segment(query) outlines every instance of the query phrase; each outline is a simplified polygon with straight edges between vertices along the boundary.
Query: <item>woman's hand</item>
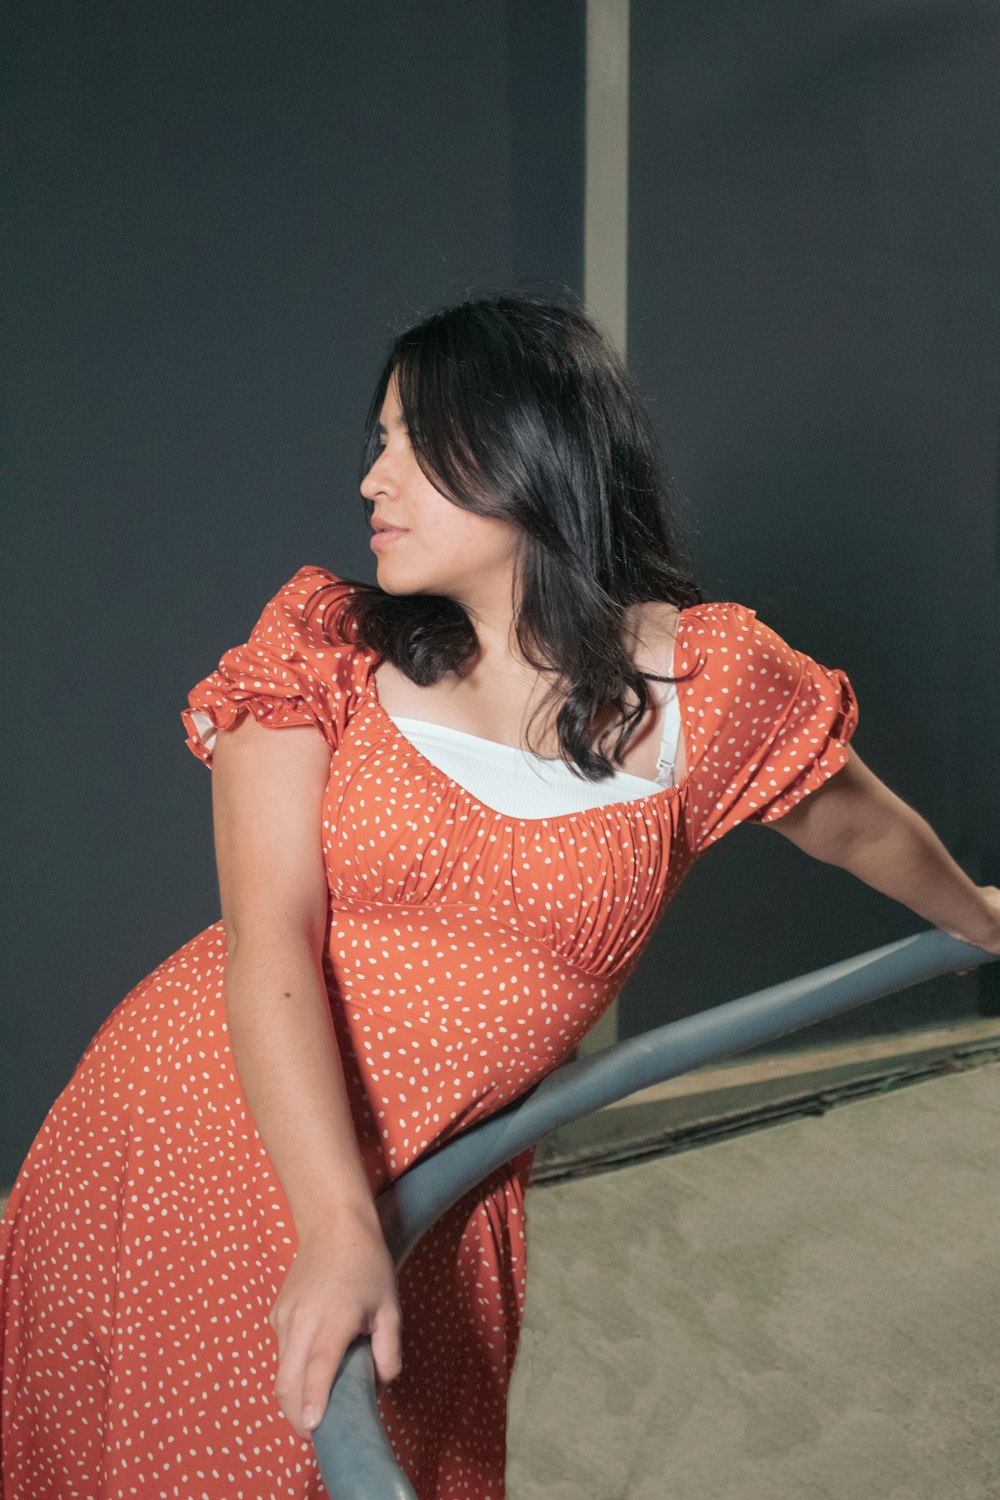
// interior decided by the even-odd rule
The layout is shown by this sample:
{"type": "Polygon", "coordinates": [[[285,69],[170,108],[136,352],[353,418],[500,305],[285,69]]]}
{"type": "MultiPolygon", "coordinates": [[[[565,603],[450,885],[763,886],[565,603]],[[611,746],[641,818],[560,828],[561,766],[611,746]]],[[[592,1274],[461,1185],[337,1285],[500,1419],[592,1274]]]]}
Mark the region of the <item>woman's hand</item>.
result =
{"type": "MultiPolygon", "coordinates": [[[[1000,955],[1000,886],[979,886],[978,890],[982,898],[985,912],[982,932],[978,928],[975,936],[946,927],[942,929],[960,941],[972,943],[990,953],[1000,955]]],[[[960,975],[971,971],[967,968],[957,970],[960,975]]]]}
{"type": "Polygon", "coordinates": [[[299,1248],[268,1318],[278,1337],[280,1363],[274,1389],[282,1411],[298,1435],[306,1439],[325,1413],[333,1380],[350,1343],[361,1333],[369,1334],[377,1379],[387,1384],[397,1377],[402,1369],[401,1316],[395,1269],[376,1216],[347,1212],[334,1224],[300,1238],[299,1248]]]}

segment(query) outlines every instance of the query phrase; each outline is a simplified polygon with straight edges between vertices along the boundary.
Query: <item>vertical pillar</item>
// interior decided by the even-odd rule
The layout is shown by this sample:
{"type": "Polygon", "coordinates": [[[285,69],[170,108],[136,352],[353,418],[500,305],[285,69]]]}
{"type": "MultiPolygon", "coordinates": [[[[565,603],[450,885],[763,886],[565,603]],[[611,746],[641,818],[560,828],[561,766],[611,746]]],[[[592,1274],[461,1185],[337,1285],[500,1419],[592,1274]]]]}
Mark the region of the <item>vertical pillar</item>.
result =
{"type": "MultiPolygon", "coordinates": [[[[629,119],[629,46],[630,0],[587,0],[586,24],[584,258],[584,301],[587,309],[625,358],[627,353],[629,119]]],[[[577,1053],[586,1054],[614,1043],[618,1037],[618,1004],[613,1004],[580,1044],[577,1053]]]]}

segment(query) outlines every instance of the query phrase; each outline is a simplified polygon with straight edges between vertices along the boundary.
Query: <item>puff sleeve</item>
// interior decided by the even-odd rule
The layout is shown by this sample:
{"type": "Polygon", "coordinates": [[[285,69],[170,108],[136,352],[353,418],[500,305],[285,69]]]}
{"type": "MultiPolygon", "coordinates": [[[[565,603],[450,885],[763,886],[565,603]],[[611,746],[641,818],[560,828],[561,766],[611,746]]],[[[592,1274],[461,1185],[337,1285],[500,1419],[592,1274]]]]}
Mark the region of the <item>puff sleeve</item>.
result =
{"type": "Polygon", "coordinates": [[[324,602],[342,598],[352,587],[324,568],[305,565],[268,601],[247,642],[225,652],[216,669],[196,684],[188,694],[188,707],[180,712],[192,754],[211,767],[217,730],[231,728],[247,710],[263,725],[274,728],[311,724],[318,728],[334,751],[362,687],[369,656],[341,637],[330,638],[323,631],[324,602]],[[307,611],[305,607],[316,589],[333,584],[342,587],[323,591],[307,611]]]}
{"type": "Polygon", "coordinates": [[[689,645],[689,665],[704,657],[703,669],[680,688],[687,704],[690,729],[687,818],[689,840],[699,853],[742,822],[773,823],[848,763],[847,746],[857,727],[859,714],[856,693],[844,670],[827,667],[792,646],[756,616],[756,610],[737,603],[716,603],[694,608],[695,626],[689,645]]]}

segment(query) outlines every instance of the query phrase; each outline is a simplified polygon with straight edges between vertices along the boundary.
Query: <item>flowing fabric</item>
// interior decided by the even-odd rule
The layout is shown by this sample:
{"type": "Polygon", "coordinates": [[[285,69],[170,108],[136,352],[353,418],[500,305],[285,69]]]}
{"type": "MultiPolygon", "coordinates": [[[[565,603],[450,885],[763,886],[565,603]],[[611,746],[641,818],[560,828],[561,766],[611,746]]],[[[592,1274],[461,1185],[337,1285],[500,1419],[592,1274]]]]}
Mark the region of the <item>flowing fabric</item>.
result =
{"type": "MultiPolygon", "coordinates": [[[[468,1125],[496,1111],[562,1063],[619,993],[695,858],[740,822],[773,822],[845,766],[859,711],[849,679],[791,647],[743,604],[711,601],[681,611],[674,660],[678,691],[687,765],[679,783],[630,800],[548,817],[521,818],[491,809],[419,753],[380,705],[373,673],[380,657],[339,634],[326,610],[351,588],[324,567],[301,567],[268,603],[249,637],[191,690],[182,717],[190,751],[210,767],[216,735],[250,712],[266,727],[314,726],[333,751],[322,811],[329,912],[324,972],[362,1159],[374,1192],[468,1125]]],[[[170,955],[117,1004],[93,1038],[31,1145],[0,1223],[2,1341],[2,1493],[6,1500],[124,1500],[155,1495],[200,1500],[317,1500],[325,1495],[312,1446],[292,1430],[274,1397],[278,1344],[267,1318],[299,1244],[287,1201],[250,1115],[232,1059],[224,1003],[226,936],[218,920],[170,955]]],[[[534,1149],[497,1171],[445,1213],[400,1269],[404,1372],[378,1395],[385,1430],[420,1500],[503,1500],[507,1394],[518,1345],[526,1286],[525,1196],[534,1149]]]]}

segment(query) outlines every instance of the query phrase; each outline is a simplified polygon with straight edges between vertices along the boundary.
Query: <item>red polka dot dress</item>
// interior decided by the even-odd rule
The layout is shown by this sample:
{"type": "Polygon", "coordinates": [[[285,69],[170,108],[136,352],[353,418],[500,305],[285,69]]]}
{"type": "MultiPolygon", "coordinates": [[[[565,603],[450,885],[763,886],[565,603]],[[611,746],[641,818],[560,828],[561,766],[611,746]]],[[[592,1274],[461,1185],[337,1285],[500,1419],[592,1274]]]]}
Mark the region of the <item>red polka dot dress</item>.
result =
{"type": "MultiPolygon", "coordinates": [[[[639,797],[549,817],[519,818],[486,806],[411,744],[379,703],[373,675],[378,653],[322,631],[323,603],[343,596],[334,573],[303,566],[266,606],[250,637],[193,688],[182,715],[192,753],[210,765],[213,736],[248,711],[268,727],[314,724],[333,750],[322,815],[330,910],[325,975],[363,1162],[375,1193],[424,1154],[511,1101],[561,1063],[618,994],[695,858],[737,824],[774,821],[845,765],[859,710],[848,677],[796,651],[738,602],[700,603],[681,611],[674,657],[678,696],[687,763],[680,782],[639,797]]],[[[296,1436],[274,1398],[278,1341],[266,1317],[298,1248],[290,1209],[248,1110],[230,1052],[223,995],[227,940],[218,920],[169,956],[120,1002],[97,1031],[29,1149],[1,1222],[3,1500],[321,1500],[326,1495],[311,1443],[296,1436]]],[[[400,1268],[404,1371],[378,1398],[385,1428],[420,1500],[504,1500],[506,1400],[520,1331],[526,1284],[525,1197],[533,1150],[495,1172],[448,1211],[400,1268]]]]}

